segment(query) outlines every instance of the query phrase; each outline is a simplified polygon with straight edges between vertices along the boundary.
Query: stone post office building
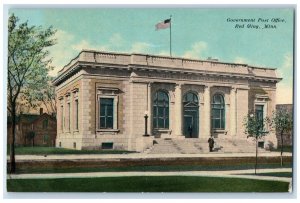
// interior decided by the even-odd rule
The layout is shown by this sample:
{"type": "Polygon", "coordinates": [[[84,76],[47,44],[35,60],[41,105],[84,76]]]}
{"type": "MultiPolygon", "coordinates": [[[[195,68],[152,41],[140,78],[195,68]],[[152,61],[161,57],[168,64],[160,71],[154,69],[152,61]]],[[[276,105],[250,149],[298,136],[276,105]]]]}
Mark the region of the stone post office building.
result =
{"type": "MultiPolygon", "coordinates": [[[[65,148],[88,149],[110,148],[137,151],[143,151],[153,145],[153,140],[166,139],[176,139],[180,140],[193,139],[206,140],[212,135],[217,139],[246,140],[243,124],[244,118],[251,112],[262,117],[270,116],[275,109],[276,101],[276,84],[282,79],[277,77],[276,70],[271,68],[254,67],[246,64],[240,64],[220,62],[216,60],[195,60],[191,59],[140,54],[131,54],[104,52],[89,50],[84,50],[61,70],[53,82],[56,87],[58,114],[57,115],[57,135],[56,146],[65,148]],[[145,115],[148,116],[146,134],[151,136],[145,136],[145,115]]],[[[277,141],[275,133],[271,131],[262,141],[268,141],[277,147],[277,141]]]]}

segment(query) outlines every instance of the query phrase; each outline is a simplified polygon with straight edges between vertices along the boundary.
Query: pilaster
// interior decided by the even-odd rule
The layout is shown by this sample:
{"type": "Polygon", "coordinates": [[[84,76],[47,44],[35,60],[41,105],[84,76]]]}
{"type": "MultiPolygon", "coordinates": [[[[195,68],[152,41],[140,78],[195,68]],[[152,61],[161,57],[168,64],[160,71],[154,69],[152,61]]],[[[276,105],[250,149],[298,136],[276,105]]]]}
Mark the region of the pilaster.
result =
{"type": "Polygon", "coordinates": [[[230,135],[232,136],[236,136],[236,88],[234,87],[232,87],[230,93],[230,135]]]}
{"type": "Polygon", "coordinates": [[[210,92],[211,86],[205,86],[204,89],[204,122],[202,127],[204,128],[204,133],[203,138],[207,138],[211,136],[211,101],[210,92]]]}
{"type": "MultiPolygon", "coordinates": [[[[182,130],[182,83],[181,85],[180,83],[175,85],[175,119],[174,131],[175,136],[181,136],[183,135],[182,130]]],[[[170,119],[172,119],[171,117],[170,119]]]]}

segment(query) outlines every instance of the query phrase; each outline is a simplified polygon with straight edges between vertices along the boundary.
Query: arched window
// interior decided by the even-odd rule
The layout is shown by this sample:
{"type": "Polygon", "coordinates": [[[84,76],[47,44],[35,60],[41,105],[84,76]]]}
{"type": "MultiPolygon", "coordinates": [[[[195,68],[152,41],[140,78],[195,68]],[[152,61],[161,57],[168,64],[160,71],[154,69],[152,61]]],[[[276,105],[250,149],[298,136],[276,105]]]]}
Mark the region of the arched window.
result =
{"type": "Polygon", "coordinates": [[[198,99],[197,95],[191,92],[187,92],[189,93],[185,94],[183,101],[184,105],[187,105],[192,104],[194,106],[198,106],[198,99]]]}
{"type": "Polygon", "coordinates": [[[213,96],[212,105],[212,128],[215,129],[225,129],[225,110],[224,97],[220,94],[216,94],[213,96]]]}
{"type": "Polygon", "coordinates": [[[161,128],[162,129],[168,129],[169,127],[169,98],[166,92],[160,90],[155,93],[153,103],[153,127],[157,129],[161,128]]]}

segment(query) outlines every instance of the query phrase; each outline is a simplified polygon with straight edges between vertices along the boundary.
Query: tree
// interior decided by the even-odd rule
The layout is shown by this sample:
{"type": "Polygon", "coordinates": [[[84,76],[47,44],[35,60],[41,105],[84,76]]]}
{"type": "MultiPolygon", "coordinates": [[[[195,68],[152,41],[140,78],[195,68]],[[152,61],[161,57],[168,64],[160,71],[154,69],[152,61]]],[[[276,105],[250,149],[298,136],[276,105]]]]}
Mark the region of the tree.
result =
{"type": "Polygon", "coordinates": [[[283,166],[283,139],[284,133],[290,133],[293,127],[293,123],[292,114],[285,109],[279,109],[278,111],[274,112],[270,121],[270,126],[276,130],[277,133],[278,131],[280,135],[281,145],[281,166],[283,166]]]}
{"type": "Polygon", "coordinates": [[[15,149],[16,115],[17,103],[20,99],[20,95],[24,94],[24,91],[34,84],[40,85],[47,83],[48,71],[54,68],[50,66],[51,62],[49,58],[49,51],[45,49],[55,44],[55,39],[52,37],[56,31],[51,27],[44,30],[43,27],[29,26],[27,22],[22,23],[18,23],[19,19],[13,14],[9,17],[8,28],[8,65],[7,100],[8,106],[7,104],[8,111],[12,118],[12,137],[10,145],[10,173],[15,173],[15,149]]]}
{"type": "Polygon", "coordinates": [[[262,138],[264,136],[268,133],[265,128],[268,118],[263,119],[253,115],[254,114],[250,114],[246,117],[245,117],[243,125],[244,125],[245,129],[245,134],[249,135],[246,138],[251,137],[255,138],[256,155],[255,168],[255,175],[256,173],[257,168],[258,150],[258,139],[262,138]]]}
{"type": "Polygon", "coordinates": [[[24,100],[26,100],[26,105],[31,108],[35,108],[40,107],[42,106],[46,108],[47,113],[50,114],[54,113],[56,116],[56,111],[57,111],[56,107],[55,96],[55,87],[50,84],[53,79],[54,78],[49,76],[47,79],[47,83],[42,84],[42,86],[38,86],[35,84],[30,84],[33,86],[31,86],[24,91],[24,100]]]}

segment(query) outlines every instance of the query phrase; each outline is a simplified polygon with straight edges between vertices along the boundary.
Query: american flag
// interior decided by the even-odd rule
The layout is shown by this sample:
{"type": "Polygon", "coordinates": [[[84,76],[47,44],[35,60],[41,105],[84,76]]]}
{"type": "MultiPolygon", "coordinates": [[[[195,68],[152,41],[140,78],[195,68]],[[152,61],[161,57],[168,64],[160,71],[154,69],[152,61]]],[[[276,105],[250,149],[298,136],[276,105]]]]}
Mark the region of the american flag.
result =
{"type": "Polygon", "coordinates": [[[165,21],[159,23],[155,25],[156,29],[156,30],[169,28],[171,24],[171,19],[168,19],[164,20],[165,21]]]}

